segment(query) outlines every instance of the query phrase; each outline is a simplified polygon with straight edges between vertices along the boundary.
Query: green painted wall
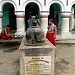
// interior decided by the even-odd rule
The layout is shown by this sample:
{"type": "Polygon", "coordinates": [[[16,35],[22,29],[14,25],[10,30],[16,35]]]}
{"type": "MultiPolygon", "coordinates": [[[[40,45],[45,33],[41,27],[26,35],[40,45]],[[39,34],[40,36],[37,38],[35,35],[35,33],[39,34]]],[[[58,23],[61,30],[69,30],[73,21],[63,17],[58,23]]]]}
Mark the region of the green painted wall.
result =
{"type": "Polygon", "coordinates": [[[3,11],[2,21],[2,25],[4,29],[5,28],[7,24],[11,23],[9,21],[9,11],[3,11]]]}
{"type": "Polygon", "coordinates": [[[7,3],[3,6],[3,10],[2,23],[2,27],[5,28],[9,23],[10,27],[10,30],[14,30],[15,31],[17,29],[16,24],[16,17],[14,13],[15,10],[13,4],[9,3],[7,3]]]}
{"type": "Polygon", "coordinates": [[[12,4],[10,3],[6,3],[3,7],[3,11],[2,22],[2,26],[3,28],[6,27],[7,24],[10,24],[9,19],[9,11],[12,4]]]}

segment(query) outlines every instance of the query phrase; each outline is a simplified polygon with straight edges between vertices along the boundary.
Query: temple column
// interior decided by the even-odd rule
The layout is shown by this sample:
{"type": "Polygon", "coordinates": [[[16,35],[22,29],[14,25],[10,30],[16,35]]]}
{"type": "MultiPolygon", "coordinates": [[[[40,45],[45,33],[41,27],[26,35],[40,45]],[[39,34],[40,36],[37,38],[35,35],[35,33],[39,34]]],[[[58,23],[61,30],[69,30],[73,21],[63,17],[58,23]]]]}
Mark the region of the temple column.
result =
{"type": "Polygon", "coordinates": [[[70,17],[70,23],[69,21],[70,25],[70,30],[71,32],[73,28],[74,30],[74,17],[72,13],[70,17]]]}
{"type": "Polygon", "coordinates": [[[61,35],[61,39],[70,39],[74,37],[73,35],[69,30],[69,23],[70,13],[65,13],[67,12],[63,13],[62,14],[62,24],[61,35]]]}
{"type": "Polygon", "coordinates": [[[41,12],[41,27],[43,30],[45,34],[46,35],[48,24],[48,16],[49,12],[41,12]]]}
{"type": "Polygon", "coordinates": [[[74,19],[74,31],[75,29],[75,17],[74,19]]]}
{"type": "Polygon", "coordinates": [[[0,12],[0,34],[2,30],[2,14],[4,13],[0,12]]]}
{"type": "Polygon", "coordinates": [[[74,30],[74,8],[72,6],[70,18],[70,23],[69,21],[70,25],[70,30],[71,32],[73,28],[74,30]]]}
{"type": "Polygon", "coordinates": [[[17,26],[17,30],[16,34],[21,35],[25,35],[25,29],[24,18],[24,14],[26,13],[22,12],[18,12],[14,13],[16,14],[17,26]]]}

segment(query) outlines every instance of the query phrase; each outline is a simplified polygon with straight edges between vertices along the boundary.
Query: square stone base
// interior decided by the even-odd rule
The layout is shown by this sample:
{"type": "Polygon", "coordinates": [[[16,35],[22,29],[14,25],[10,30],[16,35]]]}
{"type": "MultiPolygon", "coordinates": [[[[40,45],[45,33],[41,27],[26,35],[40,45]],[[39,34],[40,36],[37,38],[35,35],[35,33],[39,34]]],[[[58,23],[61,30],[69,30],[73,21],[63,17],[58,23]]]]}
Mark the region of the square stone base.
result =
{"type": "Polygon", "coordinates": [[[55,49],[56,49],[46,38],[45,42],[45,45],[39,46],[28,46],[24,45],[25,41],[25,38],[23,38],[19,49],[20,51],[20,75],[54,75],[54,71],[55,57],[55,49]]]}

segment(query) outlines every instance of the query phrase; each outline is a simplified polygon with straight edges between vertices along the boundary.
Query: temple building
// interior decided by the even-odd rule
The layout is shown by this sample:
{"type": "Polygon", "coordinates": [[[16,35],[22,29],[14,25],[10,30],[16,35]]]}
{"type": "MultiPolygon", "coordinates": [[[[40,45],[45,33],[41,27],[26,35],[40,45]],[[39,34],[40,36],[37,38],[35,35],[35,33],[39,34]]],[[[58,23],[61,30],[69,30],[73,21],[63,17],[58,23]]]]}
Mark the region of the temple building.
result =
{"type": "Polygon", "coordinates": [[[59,34],[61,39],[75,39],[74,30],[75,32],[75,0],[0,0],[0,33],[1,31],[4,27],[6,27],[7,24],[9,24],[11,28],[11,32],[12,30],[15,34],[24,35],[25,35],[26,30],[28,26],[27,21],[28,21],[30,12],[32,12],[32,13],[35,17],[37,14],[39,21],[40,19],[41,24],[41,28],[43,29],[45,33],[47,32],[48,22],[48,21],[51,17],[54,21],[54,23],[57,27],[58,33],[56,34],[59,34]]]}

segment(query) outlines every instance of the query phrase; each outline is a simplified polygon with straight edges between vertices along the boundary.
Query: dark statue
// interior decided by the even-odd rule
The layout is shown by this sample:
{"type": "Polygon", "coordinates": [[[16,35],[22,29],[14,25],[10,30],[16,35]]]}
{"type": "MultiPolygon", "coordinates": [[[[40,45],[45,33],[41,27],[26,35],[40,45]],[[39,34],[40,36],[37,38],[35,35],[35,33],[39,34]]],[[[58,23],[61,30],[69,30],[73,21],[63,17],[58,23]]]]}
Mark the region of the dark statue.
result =
{"type": "Polygon", "coordinates": [[[30,27],[27,28],[26,35],[26,40],[25,45],[43,45],[45,41],[44,39],[45,39],[43,30],[42,30],[40,26],[40,22],[37,18],[37,16],[30,16],[29,20],[28,21],[28,26],[30,27]]]}

